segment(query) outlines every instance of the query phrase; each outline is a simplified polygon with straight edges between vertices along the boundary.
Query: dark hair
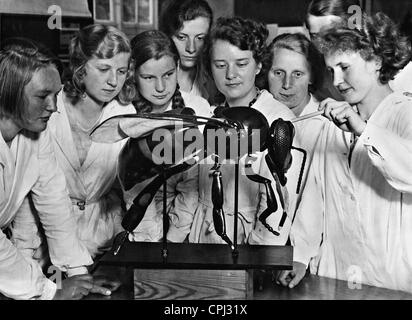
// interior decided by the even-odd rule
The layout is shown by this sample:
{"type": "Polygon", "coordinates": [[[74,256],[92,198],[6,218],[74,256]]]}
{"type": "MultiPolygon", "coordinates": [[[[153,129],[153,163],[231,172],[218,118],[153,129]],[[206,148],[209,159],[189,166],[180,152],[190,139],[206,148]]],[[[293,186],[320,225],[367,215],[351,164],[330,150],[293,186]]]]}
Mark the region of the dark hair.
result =
{"type": "Polygon", "coordinates": [[[0,118],[7,117],[23,120],[25,118],[27,102],[24,91],[25,86],[31,81],[34,73],[40,69],[54,66],[60,73],[62,68],[61,62],[51,51],[41,44],[28,39],[20,38],[9,39],[0,52],[0,118]]]}
{"type": "Polygon", "coordinates": [[[273,62],[274,55],[275,49],[279,49],[281,48],[290,50],[298,53],[303,55],[306,59],[310,67],[311,77],[311,83],[309,91],[313,93],[318,89],[323,79],[322,77],[324,70],[324,64],[322,56],[315,46],[304,34],[300,33],[285,33],[278,36],[274,38],[269,46],[269,67],[265,71],[267,75],[270,69],[273,62]]]}
{"type": "MultiPolygon", "coordinates": [[[[252,51],[256,63],[262,63],[263,70],[265,69],[268,63],[269,54],[266,42],[269,34],[268,30],[264,24],[253,20],[240,17],[221,17],[216,21],[216,25],[212,29],[210,35],[210,42],[211,44],[207,52],[207,58],[208,63],[206,64],[208,72],[211,73],[210,65],[211,51],[216,40],[223,40],[228,42],[242,50],[247,50],[252,51]]],[[[257,77],[257,82],[259,82],[258,78],[262,76],[262,71],[257,77]]]]}
{"type": "MultiPolygon", "coordinates": [[[[157,60],[165,56],[171,56],[177,65],[179,59],[179,55],[174,43],[166,34],[158,30],[148,30],[137,35],[131,40],[132,52],[132,57],[135,71],[148,60],[153,59],[157,60]]],[[[138,88],[136,88],[136,95],[132,102],[138,112],[152,112],[152,104],[140,95],[138,88]]],[[[179,89],[178,84],[172,99],[172,109],[184,107],[184,102],[179,89]]]]}
{"type": "Polygon", "coordinates": [[[381,12],[371,16],[363,15],[361,30],[353,29],[343,26],[338,26],[322,32],[316,42],[319,49],[325,55],[336,52],[348,52],[346,51],[358,52],[364,60],[369,61],[377,58],[381,60],[381,66],[379,79],[382,84],[388,83],[400,70],[404,68],[411,58],[411,45],[406,36],[402,36],[397,26],[388,16],[381,12]]]}
{"type": "MultiPolygon", "coordinates": [[[[126,35],[115,27],[97,24],[93,24],[85,27],[79,31],[77,35],[71,40],[70,49],[70,57],[69,72],[65,75],[64,84],[64,91],[71,100],[73,104],[76,104],[85,91],[83,79],[86,74],[85,66],[87,62],[94,57],[101,59],[109,59],[120,53],[130,53],[131,51],[129,40],[126,35]]],[[[133,74],[129,71],[125,83],[117,98],[120,103],[125,104],[129,104],[134,95],[133,74]]]]}
{"type": "Polygon", "coordinates": [[[334,15],[346,19],[350,16],[349,9],[351,6],[355,5],[360,7],[360,0],[312,0],[308,6],[307,13],[316,16],[321,16],[334,15]]]}
{"type": "Polygon", "coordinates": [[[159,28],[160,30],[170,37],[174,36],[183,26],[183,22],[193,20],[199,17],[203,17],[209,19],[211,26],[213,22],[213,13],[211,8],[208,3],[204,0],[170,0],[172,1],[165,2],[164,5],[161,16],[159,28]]]}

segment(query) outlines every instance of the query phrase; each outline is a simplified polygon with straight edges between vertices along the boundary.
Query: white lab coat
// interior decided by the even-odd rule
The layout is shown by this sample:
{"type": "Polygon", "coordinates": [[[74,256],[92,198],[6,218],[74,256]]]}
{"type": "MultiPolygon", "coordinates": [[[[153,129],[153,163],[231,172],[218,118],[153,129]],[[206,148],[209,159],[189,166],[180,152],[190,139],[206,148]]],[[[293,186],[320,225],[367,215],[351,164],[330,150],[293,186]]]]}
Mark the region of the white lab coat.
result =
{"type": "Polygon", "coordinates": [[[400,70],[393,80],[389,82],[390,87],[395,91],[408,92],[412,93],[412,62],[410,62],[403,68],[405,69],[400,70]]]}
{"type": "Polygon", "coordinates": [[[412,99],[401,93],[393,93],[383,100],[369,119],[365,129],[354,146],[350,167],[348,160],[352,134],[344,132],[331,123],[323,128],[319,141],[319,147],[323,152],[314,155],[306,186],[291,232],[291,240],[294,247],[294,260],[307,264],[311,261],[311,272],[323,276],[405,291],[412,291],[412,121],[412,99]]]}
{"type": "MultiPolygon", "coordinates": [[[[258,215],[266,208],[266,195],[264,186],[250,180],[245,174],[245,155],[240,160],[239,168],[238,217],[238,235],[237,240],[238,244],[246,243],[257,244],[285,244],[288,234],[281,233],[278,237],[269,232],[257,219],[258,215]]],[[[225,243],[215,231],[213,220],[213,205],[211,197],[212,179],[210,173],[214,163],[210,156],[199,165],[199,204],[195,214],[193,223],[189,238],[189,242],[202,243],[225,243]]],[[[223,192],[223,208],[225,215],[227,235],[233,241],[234,221],[234,199],[235,185],[234,164],[223,163],[220,169],[222,174],[223,192]]],[[[269,125],[278,118],[289,120],[295,116],[286,106],[274,99],[268,91],[262,90],[257,100],[252,106],[263,114],[268,121],[269,125]]],[[[267,222],[277,228],[283,208],[280,204],[274,181],[268,169],[262,151],[255,154],[257,158],[252,164],[253,172],[272,180],[272,186],[275,192],[279,209],[270,215],[267,222]]]]}
{"type": "Polygon", "coordinates": [[[195,78],[190,91],[183,91],[181,88],[181,92],[188,93],[193,96],[199,96],[205,99],[210,103],[214,103],[215,102],[218,91],[214,82],[214,81],[208,74],[200,62],[197,67],[196,74],[195,78]]]}
{"type": "MultiPolygon", "coordinates": [[[[294,212],[299,204],[301,194],[306,182],[308,170],[310,168],[314,151],[315,153],[315,146],[323,126],[329,121],[324,117],[320,115],[315,117],[294,123],[295,131],[298,138],[294,140],[293,146],[304,149],[307,154],[304,171],[302,177],[299,195],[296,191],[303,158],[303,154],[301,152],[293,151],[293,166],[288,171],[286,175],[288,179],[289,201],[290,205],[289,210],[290,215],[288,217],[293,219],[294,212]]],[[[319,103],[312,94],[310,100],[299,116],[303,116],[318,111],[319,103]]]]}
{"type": "MultiPolygon", "coordinates": [[[[116,178],[118,157],[121,149],[127,140],[123,140],[115,143],[102,143],[92,142],[84,163],[81,165],[73,138],[67,113],[62,99],[63,91],[58,94],[57,104],[58,112],[54,113],[49,121],[49,125],[51,133],[54,150],[57,160],[65,175],[70,198],[72,203],[71,208],[77,222],[77,234],[89,251],[92,258],[110,249],[115,235],[123,230],[121,226],[122,216],[122,211],[119,198],[112,189],[116,178]]],[[[132,105],[123,106],[114,100],[104,107],[101,122],[113,116],[122,114],[137,113],[132,105]]],[[[42,265],[46,263],[47,255],[46,248],[43,246],[36,249],[33,255],[42,265]]],[[[18,246],[25,248],[35,241],[28,236],[21,235],[18,246]]],[[[13,228],[18,232],[19,225],[13,228]]]]}
{"type": "MultiPolygon", "coordinates": [[[[77,220],[79,238],[84,242],[93,257],[109,249],[116,234],[122,231],[121,223],[122,217],[122,211],[120,205],[120,200],[112,190],[116,178],[117,170],[118,156],[127,139],[122,140],[115,143],[104,143],[92,142],[86,158],[82,166],[80,163],[62,98],[61,92],[58,100],[58,109],[61,113],[55,113],[50,120],[50,127],[52,134],[54,148],[58,162],[65,174],[70,197],[72,201],[72,210],[77,220]],[[76,204],[83,200],[86,204],[83,211],[81,206],[76,204]]],[[[103,108],[102,122],[110,117],[122,114],[135,114],[136,111],[132,104],[125,106],[120,105],[117,101],[113,100],[103,108]]]]}
{"type": "MultiPolygon", "coordinates": [[[[198,165],[195,165],[185,171],[174,175],[167,180],[167,212],[170,219],[169,229],[167,235],[168,240],[174,242],[183,242],[188,234],[193,220],[193,216],[198,204],[198,165]]],[[[135,230],[129,236],[129,241],[145,241],[156,242],[162,239],[163,235],[163,187],[160,187],[153,200],[148,207],[143,219],[135,230]]],[[[197,116],[212,117],[212,112],[209,103],[204,99],[198,96],[192,95],[182,91],[181,93],[186,107],[192,108],[197,116]]],[[[132,204],[134,199],[151,180],[137,184],[130,191],[124,191],[124,197],[128,209],[132,204]]],[[[172,109],[170,104],[166,111],[172,109]]]]}
{"type": "MultiPolygon", "coordinates": [[[[34,134],[23,131],[14,138],[9,149],[0,133],[0,228],[3,230],[13,222],[27,220],[25,216],[30,216],[29,203],[27,197],[29,193],[34,205],[38,211],[41,222],[46,234],[52,262],[63,271],[92,264],[92,260],[86,249],[77,238],[75,232],[76,226],[73,217],[70,212],[70,205],[63,173],[58,166],[52,150],[49,128],[40,134],[34,134]]],[[[4,233],[0,231],[0,293],[15,299],[50,299],[55,295],[56,285],[44,276],[40,267],[34,260],[28,259],[6,237],[4,233]]],[[[30,224],[23,230],[27,231],[31,228],[35,228],[35,224],[30,224]]]]}

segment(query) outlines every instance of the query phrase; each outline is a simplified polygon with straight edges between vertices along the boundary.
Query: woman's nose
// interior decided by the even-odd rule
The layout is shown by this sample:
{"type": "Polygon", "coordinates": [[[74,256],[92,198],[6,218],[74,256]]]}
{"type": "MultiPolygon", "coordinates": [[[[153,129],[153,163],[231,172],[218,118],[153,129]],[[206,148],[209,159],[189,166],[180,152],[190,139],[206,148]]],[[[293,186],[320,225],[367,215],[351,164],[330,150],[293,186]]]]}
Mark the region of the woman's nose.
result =
{"type": "Polygon", "coordinates": [[[52,113],[57,111],[57,99],[54,95],[53,97],[49,99],[46,106],[46,110],[52,113]]]}
{"type": "Polygon", "coordinates": [[[193,39],[188,39],[186,42],[186,46],[185,50],[189,53],[192,54],[196,52],[196,47],[195,40],[193,39]]]}
{"type": "Polygon", "coordinates": [[[163,92],[165,89],[165,83],[163,79],[157,79],[156,81],[155,88],[157,92],[163,92]]]}
{"type": "Polygon", "coordinates": [[[226,70],[226,77],[227,79],[231,79],[235,78],[237,74],[237,70],[235,66],[233,66],[229,65],[226,70]]]}
{"type": "Polygon", "coordinates": [[[337,71],[336,70],[333,74],[333,85],[336,87],[343,82],[343,77],[341,72],[337,71]]]}
{"type": "Polygon", "coordinates": [[[107,82],[110,86],[115,87],[117,86],[117,73],[114,71],[109,73],[109,78],[108,76],[107,82]]]}
{"type": "Polygon", "coordinates": [[[283,88],[286,89],[290,89],[293,85],[294,82],[293,81],[292,75],[286,75],[283,80],[283,88]]]}

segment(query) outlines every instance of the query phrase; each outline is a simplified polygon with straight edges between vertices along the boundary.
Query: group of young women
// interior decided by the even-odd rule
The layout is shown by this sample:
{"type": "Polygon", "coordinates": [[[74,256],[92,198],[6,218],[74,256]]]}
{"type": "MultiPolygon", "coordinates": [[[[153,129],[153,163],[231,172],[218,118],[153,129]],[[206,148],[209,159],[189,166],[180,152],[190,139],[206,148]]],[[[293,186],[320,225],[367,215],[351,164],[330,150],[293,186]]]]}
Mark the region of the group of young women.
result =
{"type": "MultiPolygon", "coordinates": [[[[294,145],[306,150],[308,154],[300,191],[296,192],[301,160],[295,152],[286,185],[276,189],[275,196],[279,209],[266,221],[274,228],[278,226],[283,210],[289,214],[280,235],[275,235],[257,219],[267,206],[265,186],[252,181],[244,174],[239,174],[238,223],[234,224],[234,164],[223,160],[219,164],[224,191],[223,210],[226,217],[227,235],[231,238],[236,224],[239,243],[284,245],[289,241],[294,247],[294,270],[279,273],[278,283],[291,287],[299,283],[309,265],[312,273],[346,280],[353,265],[362,271],[361,283],[412,292],[412,249],[408,227],[412,225],[411,211],[412,95],[398,85],[396,75],[407,79],[411,53],[410,43],[384,13],[362,17],[362,23],[354,29],[348,23],[348,7],[360,4],[355,0],[313,0],[309,6],[306,24],[313,41],[302,34],[281,34],[268,44],[268,31],[262,23],[239,17],[223,17],[214,22],[212,10],[205,0],[170,1],[164,8],[159,30],[144,31],[130,40],[120,31],[111,26],[91,25],[81,29],[71,42],[69,69],[65,72],[61,91],[60,65],[45,48],[28,41],[12,42],[0,51],[0,173],[0,227],[0,294],[16,299],[49,298],[79,299],[91,292],[110,294],[119,284],[88,275],[87,267],[111,246],[116,235],[122,231],[121,218],[145,183],[126,192],[117,179],[119,155],[127,140],[110,144],[91,141],[91,129],[114,115],[137,113],[160,113],[188,106],[199,116],[213,117],[214,108],[249,107],[261,112],[270,125],[277,118],[288,120],[320,110],[323,114],[295,124],[294,145]],[[50,264],[57,266],[68,275],[60,289],[43,274],[50,264]]],[[[209,159],[205,159],[186,171],[172,176],[167,182],[167,206],[170,219],[167,240],[173,242],[224,243],[213,224],[212,172],[217,166],[209,159]]],[[[129,237],[130,241],[160,241],[163,235],[162,210],[162,188],[148,208],[143,220],[129,237]]],[[[276,174],[270,171],[265,160],[265,152],[257,152],[253,156],[252,171],[276,183],[276,174]]],[[[240,158],[240,167],[245,169],[247,158],[240,158]]]]}

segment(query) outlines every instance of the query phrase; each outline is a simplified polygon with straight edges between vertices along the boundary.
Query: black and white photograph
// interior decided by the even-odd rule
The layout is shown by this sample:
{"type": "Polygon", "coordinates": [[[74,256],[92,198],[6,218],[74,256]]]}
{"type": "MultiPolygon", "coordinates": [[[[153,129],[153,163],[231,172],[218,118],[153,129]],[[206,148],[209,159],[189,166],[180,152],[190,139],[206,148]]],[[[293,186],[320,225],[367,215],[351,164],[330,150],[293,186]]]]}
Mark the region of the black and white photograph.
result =
{"type": "Polygon", "coordinates": [[[245,319],[263,313],[274,316],[277,312],[271,303],[304,300],[321,301],[412,300],[412,0],[0,0],[0,307],[14,300],[89,300],[134,301],[155,319],[245,319]]]}

